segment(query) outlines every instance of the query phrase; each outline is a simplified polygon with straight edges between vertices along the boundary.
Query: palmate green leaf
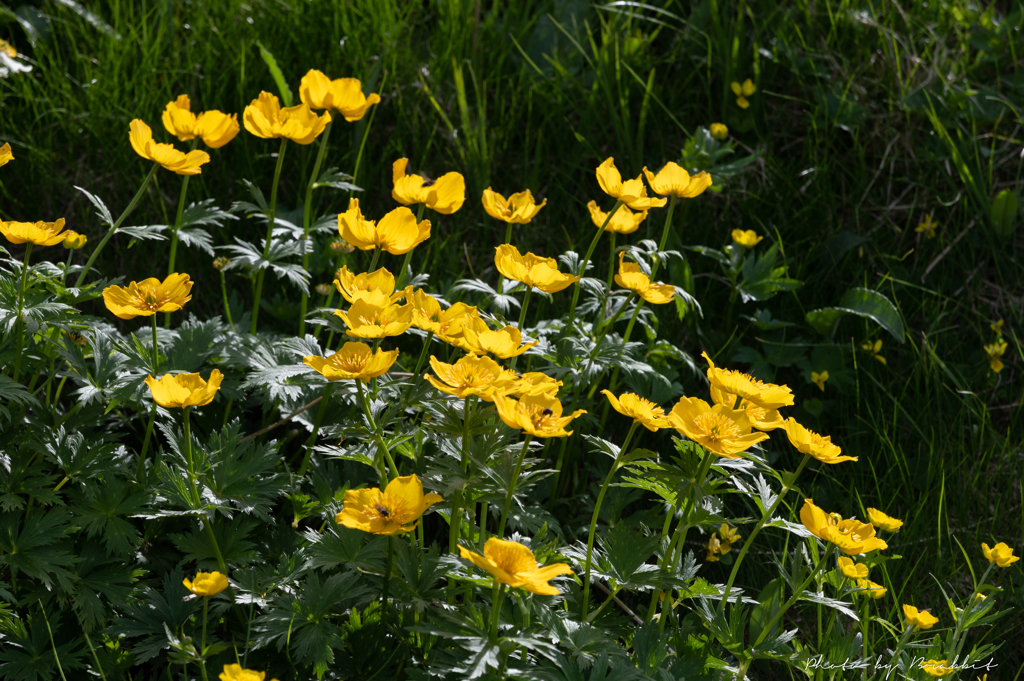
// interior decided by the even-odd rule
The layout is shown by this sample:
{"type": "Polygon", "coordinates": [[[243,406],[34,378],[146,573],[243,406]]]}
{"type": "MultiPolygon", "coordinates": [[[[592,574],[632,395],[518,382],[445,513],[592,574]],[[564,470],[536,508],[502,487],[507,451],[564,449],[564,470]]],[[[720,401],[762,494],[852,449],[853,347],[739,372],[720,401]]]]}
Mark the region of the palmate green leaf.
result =
{"type": "Polygon", "coordinates": [[[76,566],[75,590],[72,599],[75,610],[85,627],[91,629],[99,624],[109,616],[108,608],[112,605],[119,608],[126,606],[133,589],[133,584],[137,573],[132,563],[118,558],[111,559],[104,548],[96,542],[86,540],[78,543],[77,550],[84,560],[76,566]]]}
{"type": "Polygon", "coordinates": [[[0,476],[0,510],[7,511],[25,508],[26,500],[31,499],[43,505],[49,505],[59,501],[59,497],[52,491],[58,477],[47,472],[48,468],[43,461],[37,458],[33,446],[8,448],[7,453],[0,453],[0,468],[3,472],[0,476]]]}
{"type": "Polygon", "coordinates": [[[323,533],[310,528],[303,534],[310,545],[303,550],[307,567],[318,569],[333,569],[343,564],[347,568],[383,574],[385,566],[384,559],[387,543],[386,538],[375,536],[367,537],[366,533],[329,522],[323,533]]]}
{"type": "Polygon", "coordinates": [[[332,167],[327,169],[321,173],[320,177],[314,185],[314,188],[327,187],[351,192],[364,190],[350,182],[354,179],[351,175],[341,172],[336,168],[332,167]]]}
{"type": "Polygon", "coordinates": [[[274,472],[280,461],[276,453],[277,442],[257,444],[255,440],[241,441],[240,422],[236,420],[221,431],[212,433],[207,446],[210,472],[204,482],[220,505],[234,507],[243,513],[255,515],[268,524],[273,524],[272,510],[277,498],[283,493],[287,486],[287,477],[282,473],[274,472]]]}
{"type": "Polygon", "coordinates": [[[90,538],[99,536],[110,554],[125,557],[133,553],[140,537],[139,530],[125,518],[135,515],[146,506],[152,495],[148,490],[132,492],[128,484],[117,478],[106,479],[103,485],[93,485],[88,487],[86,492],[76,492],[72,493],[73,505],[70,510],[75,514],[76,524],[80,524],[90,538]]]}
{"type": "MultiPolygon", "coordinates": [[[[221,518],[211,524],[212,529],[224,561],[230,565],[246,564],[255,558],[256,543],[252,536],[263,524],[258,519],[248,516],[237,516],[229,522],[221,518]]],[[[171,535],[171,539],[177,548],[185,554],[182,559],[185,562],[196,562],[201,570],[218,570],[218,564],[215,549],[212,545],[205,531],[196,524],[188,534],[171,535]]],[[[209,522],[208,518],[203,518],[201,522],[209,522]]]]}
{"type": "Polygon", "coordinates": [[[190,592],[182,585],[183,571],[179,565],[165,573],[160,588],[143,587],[141,599],[132,601],[105,633],[112,637],[138,638],[145,637],[140,641],[132,641],[129,650],[135,663],[144,662],[154,657],[169,645],[164,629],[165,625],[173,631],[180,631],[184,625],[202,606],[201,599],[186,599],[190,592]]]}
{"type": "Polygon", "coordinates": [[[6,407],[11,405],[34,406],[38,406],[38,402],[27,390],[25,386],[6,376],[0,376],[0,421],[5,421],[11,418],[11,413],[6,407]]]}
{"type": "MultiPolygon", "coordinates": [[[[570,656],[560,655],[555,658],[555,666],[546,665],[533,671],[536,677],[545,681],[634,681],[644,678],[643,674],[630,662],[624,662],[611,659],[607,652],[603,652],[590,663],[574,654],[570,656]]],[[[616,651],[619,647],[614,641],[607,641],[605,648],[616,651]]],[[[585,629],[593,630],[592,626],[585,629]]]]}
{"type": "Polygon", "coordinates": [[[792,291],[800,287],[802,282],[786,277],[786,265],[775,267],[778,256],[779,244],[775,243],[760,255],[748,257],[742,269],[742,278],[737,284],[737,288],[744,303],[752,300],[763,301],[770,298],[780,291],[792,291]]]}
{"type": "Polygon", "coordinates": [[[178,327],[171,336],[170,342],[163,345],[162,351],[167,355],[168,364],[161,368],[168,371],[178,370],[189,373],[199,371],[207,359],[216,351],[215,342],[225,329],[225,325],[217,319],[202,321],[190,314],[187,320],[178,327]]]}
{"type": "Polygon", "coordinates": [[[48,588],[52,588],[55,581],[65,593],[72,591],[72,574],[66,568],[82,560],[66,548],[66,543],[62,541],[71,530],[70,515],[64,508],[50,508],[44,513],[37,510],[26,518],[20,512],[12,511],[0,514],[0,564],[6,565],[14,576],[22,573],[41,582],[48,588]]]}
{"type": "Polygon", "coordinates": [[[62,631],[63,619],[56,613],[48,613],[45,622],[37,604],[30,611],[27,629],[25,620],[16,619],[5,625],[1,631],[3,643],[0,647],[0,677],[8,681],[49,681],[59,676],[55,658],[60,658],[61,668],[73,672],[84,668],[82,658],[88,654],[80,638],[72,637],[69,641],[62,631]],[[55,642],[61,642],[54,646],[51,642],[51,630],[55,642]]]}

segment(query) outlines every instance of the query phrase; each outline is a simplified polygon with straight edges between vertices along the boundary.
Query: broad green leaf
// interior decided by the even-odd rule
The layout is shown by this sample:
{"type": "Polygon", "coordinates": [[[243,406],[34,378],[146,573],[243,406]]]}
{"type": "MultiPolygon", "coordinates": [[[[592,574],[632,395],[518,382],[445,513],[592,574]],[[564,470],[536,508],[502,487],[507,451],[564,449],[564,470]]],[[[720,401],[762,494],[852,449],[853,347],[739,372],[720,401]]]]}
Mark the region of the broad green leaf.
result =
{"type": "Polygon", "coordinates": [[[823,335],[832,336],[838,320],[847,314],[853,314],[873,320],[892,335],[898,342],[905,342],[905,327],[898,311],[891,301],[883,295],[873,290],[861,288],[852,288],[845,293],[837,306],[815,310],[807,313],[805,319],[810,326],[823,335]]]}
{"type": "Polygon", "coordinates": [[[1010,189],[1004,189],[994,198],[991,209],[991,218],[993,229],[999,238],[1006,239],[1011,236],[1016,227],[1016,221],[1019,210],[1019,202],[1017,197],[1010,189]]]}
{"type": "Polygon", "coordinates": [[[267,65],[271,74],[274,79],[285,107],[291,107],[293,102],[293,95],[273,54],[269,51],[257,40],[257,45],[260,51],[261,57],[267,65]]]}

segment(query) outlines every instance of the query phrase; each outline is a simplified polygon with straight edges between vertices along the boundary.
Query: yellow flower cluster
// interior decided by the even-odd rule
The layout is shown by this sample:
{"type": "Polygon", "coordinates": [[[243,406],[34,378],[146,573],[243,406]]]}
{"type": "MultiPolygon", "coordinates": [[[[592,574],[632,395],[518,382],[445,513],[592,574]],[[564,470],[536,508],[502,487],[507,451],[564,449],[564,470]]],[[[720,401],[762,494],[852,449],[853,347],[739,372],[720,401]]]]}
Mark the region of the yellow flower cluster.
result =
{"type": "Polygon", "coordinates": [[[706,562],[715,562],[719,561],[719,556],[729,553],[733,544],[737,542],[741,537],[738,530],[729,528],[727,524],[723,523],[717,532],[711,532],[707,546],[707,551],[706,562]]]}

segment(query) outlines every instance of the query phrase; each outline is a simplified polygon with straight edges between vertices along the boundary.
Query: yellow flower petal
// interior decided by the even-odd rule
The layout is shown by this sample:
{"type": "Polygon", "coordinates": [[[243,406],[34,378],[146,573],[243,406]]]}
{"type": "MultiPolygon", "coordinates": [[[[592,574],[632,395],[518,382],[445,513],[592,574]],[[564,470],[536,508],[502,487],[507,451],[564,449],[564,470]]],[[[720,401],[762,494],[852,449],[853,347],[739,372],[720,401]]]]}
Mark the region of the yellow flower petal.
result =
{"type": "Polygon", "coordinates": [[[204,381],[198,373],[172,375],[168,373],[158,380],[149,375],[145,380],[151,391],[152,397],[157,404],[166,408],[182,408],[207,405],[212,401],[222,382],[224,376],[215,368],[211,373],[209,381],[204,381]]]}
{"type": "Polygon", "coordinates": [[[531,550],[523,544],[492,537],[485,543],[483,555],[468,550],[460,545],[459,550],[462,557],[493,576],[497,582],[514,587],[519,587],[540,595],[556,595],[561,592],[548,581],[556,576],[573,573],[568,564],[560,563],[539,567],[531,550]]]}
{"type": "Polygon", "coordinates": [[[310,356],[304,357],[303,363],[312,368],[330,381],[347,379],[367,381],[380,376],[387,372],[395,362],[399,353],[397,349],[390,351],[377,350],[373,352],[369,346],[359,342],[346,342],[340,350],[329,357],[310,356]]]}

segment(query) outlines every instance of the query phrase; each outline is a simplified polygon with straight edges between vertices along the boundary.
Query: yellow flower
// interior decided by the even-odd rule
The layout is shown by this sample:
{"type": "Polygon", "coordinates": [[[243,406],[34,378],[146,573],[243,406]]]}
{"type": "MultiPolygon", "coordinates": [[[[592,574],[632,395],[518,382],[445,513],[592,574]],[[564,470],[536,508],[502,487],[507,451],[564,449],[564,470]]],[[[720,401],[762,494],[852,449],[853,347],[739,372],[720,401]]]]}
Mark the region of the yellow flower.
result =
{"type": "Polygon", "coordinates": [[[419,175],[407,175],[406,170],[408,163],[408,158],[401,158],[393,163],[393,186],[392,196],[397,202],[407,205],[422,203],[428,208],[442,214],[452,214],[460,209],[465,199],[465,179],[459,172],[450,172],[431,182],[419,175]]]}
{"type": "Polygon", "coordinates": [[[537,205],[529,189],[513,194],[507,199],[502,195],[495,192],[489,187],[483,191],[482,202],[485,211],[492,217],[511,224],[528,224],[546,204],[546,199],[537,205]]]}
{"type": "Polygon", "coordinates": [[[343,239],[339,239],[330,243],[330,247],[333,252],[338,253],[352,253],[355,249],[343,239]]]}
{"type": "Polygon", "coordinates": [[[401,335],[412,325],[412,307],[408,305],[388,304],[387,300],[377,300],[357,299],[351,306],[348,312],[337,310],[334,314],[342,319],[348,328],[347,335],[359,338],[369,338],[373,339],[401,335]]]}
{"type": "Polygon", "coordinates": [[[834,464],[846,461],[857,461],[859,457],[842,456],[840,447],[831,443],[830,436],[823,436],[808,429],[797,422],[794,418],[790,417],[785,422],[784,428],[790,442],[799,452],[809,455],[823,463],[834,464]]]}
{"type": "Polygon", "coordinates": [[[216,110],[207,111],[197,115],[190,111],[190,98],[186,95],[180,95],[175,101],[168,103],[162,116],[163,125],[168,132],[184,142],[200,137],[206,145],[212,148],[220,148],[232,140],[239,133],[239,125],[237,121],[237,114],[228,115],[216,110]]]}
{"type": "Polygon", "coordinates": [[[687,171],[675,163],[670,161],[657,174],[653,174],[644,166],[643,171],[652,189],[656,194],[667,196],[671,195],[680,198],[694,198],[702,193],[713,184],[712,178],[707,172],[703,171],[691,177],[687,171]]]}
{"type": "Polygon", "coordinates": [[[947,666],[947,659],[941,660],[929,660],[920,662],[920,667],[929,675],[935,677],[942,677],[951,674],[956,670],[953,667],[947,666]]]}
{"type": "Polygon", "coordinates": [[[995,564],[999,567],[1007,567],[1013,563],[1018,561],[1019,557],[1013,556],[1013,549],[1009,547],[1006,543],[1000,542],[990,549],[987,544],[982,543],[982,548],[984,556],[991,564],[995,564]]]}
{"type": "Polygon", "coordinates": [[[861,348],[873,354],[874,358],[885,365],[887,362],[885,358],[879,354],[883,344],[880,338],[873,343],[869,340],[862,343],[861,348]]]}
{"type": "Polygon", "coordinates": [[[738,542],[741,537],[737,529],[731,528],[723,522],[718,531],[718,535],[720,538],[720,544],[719,553],[724,555],[730,551],[732,545],[738,542]]]}
{"type": "Polygon", "coordinates": [[[605,211],[599,209],[596,202],[592,200],[587,205],[594,225],[599,228],[603,226],[606,231],[622,234],[629,234],[635,232],[647,217],[648,210],[639,211],[635,213],[625,206],[620,206],[609,222],[605,225],[608,215],[605,211]]]}
{"type": "Polygon", "coordinates": [[[624,252],[620,252],[619,262],[620,260],[619,270],[614,279],[619,286],[634,291],[644,300],[653,304],[666,304],[672,301],[675,295],[675,287],[669,284],[652,283],[647,275],[642,272],[638,263],[632,262],[624,262],[624,252]]]}
{"type": "Polygon", "coordinates": [[[711,136],[715,139],[720,141],[725,139],[728,135],[728,130],[727,126],[721,123],[712,123],[709,127],[711,136]]]}
{"type": "Polygon", "coordinates": [[[563,409],[560,401],[551,394],[524,395],[519,401],[498,395],[493,398],[499,416],[508,427],[523,430],[529,434],[541,438],[570,436],[573,431],[565,431],[564,428],[574,419],[585,413],[585,410],[577,410],[569,416],[562,417],[563,409]]]}
{"type": "Polygon", "coordinates": [[[462,343],[456,343],[461,347],[469,352],[480,355],[492,354],[501,359],[507,359],[521,355],[531,348],[537,345],[540,341],[535,341],[524,344],[520,330],[514,326],[508,325],[499,330],[479,330],[472,325],[463,324],[462,329],[462,343]]]}
{"type": "MultiPolygon", "coordinates": [[[[219,676],[220,681],[265,681],[266,672],[258,672],[253,670],[243,669],[239,664],[225,664],[222,672],[219,676]]],[[[278,681],[276,678],[270,681],[278,681]]]]}
{"type": "MultiPolygon", "coordinates": [[[[994,332],[1001,338],[1003,334],[1003,328],[1005,323],[1003,319],[999,319],[998,321],[990,324],[990,329],[994,332]]],[[[0,153],[2,153],[2,148],[0,148],[0,153]]]]}
{"type": "Polygon", "coordinates": [[[496,395],[507,395],[516,387],[517,377],[514,372],[504,369],[493,360],[487,357],[478,357],[471,354],[463,357],[453,364],[446,364],[431,355],[430,364],[437,378],[428,374],[427,379],[437,390],[461,398],[465,398],[475,395],[488,402],[494,401],[496,395]]]}
{"type": "Polygon", "coordinates": [[[768,439],[769,435],[759,432],[751,433],[751,425],[746,412],[721,405],[710,406],[704,401],[694,397],[682,397],[667,417],[671,426],[710,451],[722,457],[734,459],[741,458],[738,454],[745,451],[758,442],[768,439]]]}
{"type": "Polygon", "coordinates": [[[87,242],[87,236],[71,230],[65,231],[65,237],[63,243],[64,248],[70,250],[77,250],[82,248],[87,242]]]}
{"type": "Polygon", "coordinates": [[[856,579],[856,586],[860,589],[864,589],[858,593],[870,596],[872,599],[876,600],[882,598],[887,593],[887,589],[878,584],[866,579],[856,579]]]}
{"type": "Polygon", "coordinates": [[[148,125],[139,119],[134,119],[130,124],[129,140],[132,147],[137,154],[143,158],[156,162],[164,168],[180,175],[196,175],[201,173],[200,166],[211,161],[206,151],[196,150],[185,153],[180,151],[169,144],[158,143],[153,140],[152,131],[148,125]]]}
{"type": "Polygon", "coordinates": [[[227,258],[223,256],[218,256],[220,257],[215,258],[212,265],[216,270],[221,271],[229,265],[231,261],[227,258]]]}
{"type": "Polygon", "coordinates": [[[405,296],[405,291],[395,292],[395,277],[385,268],[381,268],[371,273],[356,274],[348,270],[347,265],[336,271],[335,286],[347,302],[353,303],[358,299],[369,299],[372,292],[377,291],[391,302],[395,302],[405,296]]]}
{"type": "Polygon", "coordinates": [[[931,629],[939,620],[925,610],[919,611],[916,607],[904,604],[902,608],[907,621],[905,626],[916,626],[923,630],[931,629]]]}
{"type": "Polygon", "coordinates": [[[198,596],[208,597],[218,594],[229,586],[227,577],[219,572],[214,571],[209,573],[202,572],[198,572],[193,580],[185,579],[181,583],[194,594],[198,596]]]}
{"type": "Polygon", "coordinates": [[[745,248],[752,248],[758,244],[763,238],[762,236],[758,236],[753,230],[746,230],[734,229],[731,233],[732,240],[739,245],[745,248]]]}
{"type": "Polygon", "coordinates": [[[521,375],[514,390],[510,394],[518,398],[520,398],[530,395],[540,395],[544,394],[554,397],[563,383],[541,372],[528,372],[521,375]]]}
{"type": "Polygon", "coordinates": [[[21,244],[27,242],[40,246],[51,246],[63,242],[69,232],[63,232],[65,220],[61,218],[54,222],[38,221],[34,223],[22,222],[4,222],[0,219],[0,231],[8,241],[14,244],[21,244]]]}
{"type": "Polygon", "coordinates": [[[519,281],[548,293],[559,292],[576,282],[579,278],[568,274],[560,273],[557,268],[557,262],[552,258],[543,258],[530,253],[522,256],[515,246],[507,244],[496,247],[495,264],[500,273],[508,279],[519,281]]]}
{"type": "Polygon", "coordinates": [[[463,319],[470,317],[478,317],[477,307],[460,302],[454,304],[446,310],[442,310],[438,301],[421,289],[412,292],[411,287],[407,287],[405,294],[408,304],[412,306],[413,313],[411,325],[432,333],[442,340],[454,344],[457,337],[461,337],[463,319]]]}
{"type": "MultiPolygon", "coordinates": [[[[770,431],[784,426],[785,422],[777,409],[765,409],[748,400],[740,400],[739,409],[745,411],[753,428],[763,431],[770,431]]],[[[710,395],[714,403],[732,409],[736,408],[737,396],[722,390],[713,383],[710,386],[710,395]]]]}
{"type": "Polygon", "coordinates": [[[166,374],[157,381],[149,374],[145,380],[150,389],[153,399],[161,406],[167,408],[182,408],[207,405],[212,401],[222,382],[223,376],[219,370],[213,369],[208,382],[202,379],[199,373],[166,374]]]}
{"type": "Polygon", "coordinates": [[[343,510],[336,515],[336,522],[346,527],[376,534],[395,535],[412,531],[419,523],[419,519],[430,506],[444,500],[439,495],[432,493],[424,495],[422,483],[415,474],[396,478],[388,484],[383,492],[378,488],[351,490],[345,492],[343,510]]]}
{"type": "Polygon", "coordinates": [[[328,111],[318,117],[306,103],[281,109],[278,97],[264,91],[245,108],[243,115],[244,128],[255,136],[266,139],[277,138],[286,138],[302,145],[310,145],[332,119],[328,111]]]}
{"type": "Polygon", "coordinates": [[[746,110],[750,105],[746,98],[751,96],[758,90],[752,81],[748,78],[741,84],[735,81],[731,82],[731,89],[737,97],[737,105],[746,110]]]}
{"type": "Polygon", "coordinates": [[[843,575],[851,579],[866,579],[869,573],[869,569],[866,565],[860,564],[855,564],[851,558],[843,556],[838,559],[838,566],[843,575]]]}
{"type": "Polygon", "coordinates": [[[869,519],[872,525],[882,530],[890,532],[896,532],[902,527],[903,521],[897,519],[889,516],[882,512],[873,508],[868,508],[867,511],[869,519]]]}
{"type": "Polygon", "coordinates": [[[719,560],[718,554],[721,547],[721,543],[716,533],[713,532],[708,538],[706,562],[718,562],[719,560]]]}
{"type": "Polygon", "coordinates": [[[876,537],[874,528],[870,524],[862,523],[854,519],[845,520],[837,513],[827,514],[813,503],[813,499],[806,499],[800,513],[801,522],[811,533],[824,540],[834,544],[846,555],[855,555],[888,548],[886,542],[876,537]]]}
{"type": "Polygon", "coordinates": [[[813,384],[814,382],[819,388],[823,393],[825,389],[824,383],[829,379],[829,375],[827,370],[820,373],[812,371],[811,376],[813,384]]]}
{"type": "Polygon", "coordinates": [[[666,205],[667,199],[649,198],[640,175],[635,179],[623,182],[620,173],[615,166],[613,157],[608,157],[596,170],[597,179],[602,190],[607,194],[620,201],[630,208],[643,211],[655,207],[660,207],[666,205]]]}
{"type": "Polygon", "coordinates": [[[379,95],[373,93],[368,96],[364,96],[361,81],[354,78],[328,79],[325,74],[317,70],[310,70],[301,80],[299,89],[301,101],[311,108],[320,109],[336,109],[349,122],[354,122],[362,119],[370,107],[381,101],[379,95]]]}
{"type": "Polygon", "coordinates": [[[132,319],[138,316],[150,316],[160,312],[171,312],[179,310],[191,299],[190,292],[193,283],[187,274],[172,273],[162,282],[155,278],[149,278],[139,282],[131,282],[127,288],[115,285],[107,287],[103,292],[104,301],[107,309],[121,319],[132,319]]]}
{"type": "Polygon", "coordinates": [[[10,43],[4,39],[0,39],[0,53],[5,54],[12,59],[17,57],[18,53],[15,47],[10,43]]]}
{"type": "Polygon", "coordinates": [[[4,143],[0,148],[0,167],[6,165],[9,161],[15,160],[9,143],[4,143]]]}
{"type": "Polygon", "coordinates": [[[670,426],[663,409],[651,401],[634,393],[624,393],[617,398],[610,390],[601,390],[602,394],[606,396],[611,405],[617,412],[634,420],[653,432],[670,426]]]}
{"type": "Polygon", "coordinates": [[[936,228],[939,223],[932,221],[932,214],[928,214],[923,221],[915,228],[915,232],[924,233],[927,239],[933,239],[936,235],[936,228]]]}
{"type": "Polygon", "coordinates": [[[1009,346],[1005,341],[1001,341],[991,344],[985,345],[984,349],[990,360],[990,368],[994,373],[998,373],[1005,367],[1001,359],[1009,346]]]}
{"type": "Polygon", "coordinates": [[[387,372],[395,362],[399,353],[397,349],[390,351],[378,350],[374,353],[369,346],[360,342],[346,342],[341,349],[327,358],[319,356],[307,356],[303,358],[303,363],[321,374],[328,380],[356,379],[366,382],[387,372]]]}
{"type": "Polygon", "coordinates": [[[556,595],[560,593],[559,589],[549,583],[553,577],[574,573],[566,563],[557,563],[542,567],[539,566],[532,551],[521,543],[490,537],[485,544],[483,556],[468,550],[462,546],[458,547],[462,558],[468,560],[481,569],[491,574],[496,582],[522,588],[533,593],[543,595],[556,595]]]}
{"type": "Polygon", "coordinates": [[[359,207],[359,199],[352,198],[347,211],[338,215],[339,231],[342,238],[353,246],[362,250],[371,250],[378,247],[394,255],[404,255],[430,237],[431,224],[429,220],[423,220],[417,224],[415,216],[407,207],[399,207],[386,214],[378,223],[364,218],[359,207]]]}
{"type": "Polygon", "coordinates": [[[705,351],[702,355],[710,365],[707,374],[710,383],[724,392],[740,397],[753,403],[767,410],[776,409],[794,404],[792,392],[788,386],[765,383],[739,371],[717,368],[705,351]]]}

